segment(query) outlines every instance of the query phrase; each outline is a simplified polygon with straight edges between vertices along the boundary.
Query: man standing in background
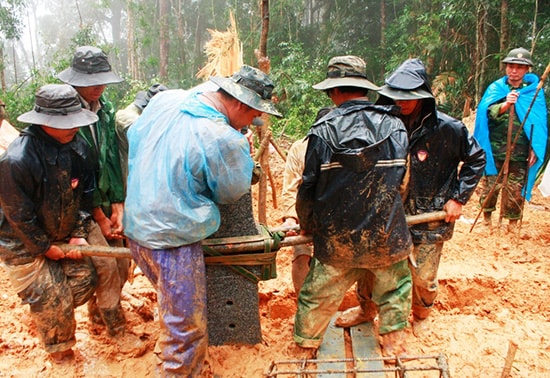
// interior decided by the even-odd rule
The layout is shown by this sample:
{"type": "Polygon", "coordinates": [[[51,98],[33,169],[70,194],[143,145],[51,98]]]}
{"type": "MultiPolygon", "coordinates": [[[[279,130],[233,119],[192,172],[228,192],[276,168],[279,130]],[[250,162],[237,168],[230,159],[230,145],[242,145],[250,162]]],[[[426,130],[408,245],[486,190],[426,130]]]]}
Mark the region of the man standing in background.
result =
{"type": "Polygon", "coordinates": [[[508,219],[508,232],[516,232],[518,222],[521,218],[525,199],[529,202],[534,184],[540,169],[544,163],[548,133],[547,124],[547,109],[543,90],[534,98],[539,81],[538,77],[529,71],[533,65],[530,52],[523,48],[517,48],[511,50],[502,61],[505,65],[506,75],[488,86],[477,108],[474,135],[487,154],[487,164],[482,182],[482,193],[480,198],[485,224],[492,226],[491,216],[496,207],[499,194],[501,194],[501,217],[508,219]],[[507,161],[506,178],[503,174],[497,182],[497,176],[507,161]],[[512,142],[517,141],[513,147],[508,141],[512,142]],[[525,117],[532,103],[527,119],[525,117]]]}
{"type": "MultiPolygon", "coordinates": [[[[97,114],[98,121],[80,129],[80,134],[86,141],[90,147],[95,165],[96,189],[94,193],[94,207],[92,213],[93,218],[98,226],[90,231],[91,244],[98,245],[105,243],[104,238],[113,247],[123,247],[123,215],[125,194],[115,127],[115,111],[112,103],[107,100],[103,93],[108,84],[118,83],[123,80],[113,72],[104,51],[92,46],[81,46],[76,49],[72,61],[71,66],[58,74],[60,80],[74,87],[78,93],[83,107],[97,114]],[[97,241],[93,238],[97,234],[97,241]]],[[[104,324],[111,336],[123,333],[125,328],[125,318],[120,302],[121,291],[127,279],[130,262],[130,258],[115,258],[94,256],[92,259],[98,273],[99,279],[96,295],[88,303],[91,320],[97,324],[104,324]]]]}

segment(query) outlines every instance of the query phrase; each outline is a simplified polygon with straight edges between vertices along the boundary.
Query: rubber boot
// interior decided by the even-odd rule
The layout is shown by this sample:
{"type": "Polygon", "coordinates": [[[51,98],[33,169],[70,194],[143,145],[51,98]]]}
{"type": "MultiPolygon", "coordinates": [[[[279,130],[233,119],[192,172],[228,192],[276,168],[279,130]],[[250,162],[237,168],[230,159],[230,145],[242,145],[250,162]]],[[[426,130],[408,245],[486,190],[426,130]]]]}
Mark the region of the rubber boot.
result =
{"type": "Polygon", "coordinates": [[[492,227],[492,221],[491,217],[492,213],[490,212],[485,212],[483,213],[484,217],[484,224],[489,227],[492,227]]]}
{"type": "Polygon", "coordinates": [[[101,315],[99,308],[98,308],[95,295],[91,297],[87,303],[88,312],[89,320],[94,324],[100,325],[104,325],[104,322],[101,315]]]}
{"type": "Polygon", "coordinates": [[[121,335],[124,333],[126,321],[122,307],[121,307],[120,303],[114,307],[110,309],[100,309],[101,316],[107,328],[107,330],[110,336],[114,336],[121,335]]]}

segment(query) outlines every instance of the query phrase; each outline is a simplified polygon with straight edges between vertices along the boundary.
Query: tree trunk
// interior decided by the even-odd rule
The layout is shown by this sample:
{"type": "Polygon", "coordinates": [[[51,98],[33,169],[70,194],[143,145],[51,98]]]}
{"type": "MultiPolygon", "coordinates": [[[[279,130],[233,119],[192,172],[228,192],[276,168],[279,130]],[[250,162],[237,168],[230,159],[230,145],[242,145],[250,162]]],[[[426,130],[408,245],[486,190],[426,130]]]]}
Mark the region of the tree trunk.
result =
{"type": "Polygon", "coordinates": [[[478,1],[476,9],[477,20],[476,31],[476,46],[474,58],[475,66],[475,71],[474,75],[475,79],[475,103],[478,103],[483,93],[486,70],[487,42],[487,8],[483,1],[478,1]]]}
{"type": "Polygon", "coordinates": [[[159,35],[159,51],[160,55],[159,62],[159,75],[161,82],[168,82],[168,73],[169,51],[169,0],[159,0],[159,24],[160,28],[159,35]]]}
{"type": "Polygon", "coordinates": [[[3,45],[4,44],[0,43],[0,79],[3,93],[4,92],[8,89],[7,88],[5,77],[5,67],[4,52],[3,45]]]}
{"type": "MultiPolygon", "coordinates": [[[[260,224],[267,224],[267,212],[266,208],[267,198],[267,174],[270,170],[269,165],[269,148],[265,148],[260,157],[260,165],[262,168],[263,173],[260,178],[259,184],[258,205],[258,220],[260,224]]],[[[266,73],[269,73],[270,68],[267,56],[267,43],[269,27],[269,0],[262,0],[261,5],[262,27],[259,51],[257,55],[258,62],[261,70],[266,73]]],[[[264,117],[264,125],[257,127],[258,140],[262,141],[268,138],[269,125],[266,121],[266,117],[264,117]]]]}
{"type": "MultiPolygon", "coordinates": [[[[177,0],[177,10],[175,14],[176,18],[177,30],[177,40],[179,56],[178,66],[185,67],[186,65],[185,44],[186,46],[185,29],[184,14],[185,4],[183,4],[183,0],[177,0]]],[[[179,72],[177,76],[181,76],[182,73],[179,72]]]]}
{"type": "MultiPolygon", "coordinates": [[[[380,3],[380,50],[381,54],[380,58],[382,62],[386,61],[385,53],[386,47],[385,35],[386,25],[386,13],[385,0],[381,0],[380,3]]],[[[385,69],[384,65],[381,65],[381,78],[382,76],[383,78],[385,69]]]]}
{"type": "MultiPolygon", "coordinates": [[[[500,13],[501,32],[500,35],[500,53],[504,53],[508,50],[510,41],[510,27],[508,19],[508,13],[509,7],[508,0],[501,0],[500,13]]],[[[500,65],[500,69],[503,71],[504,65],[501,61],[500,65]]]]}
{"type": "Polygon", "coordinates": [[[133,0],[127,0],[127,19],[128,17],[127,26],[127,52],[128,72],[130,76],[133,80],[140,80],[139,70],[137,62],[135,38],[135,17],[133,5],[133,0]]]}

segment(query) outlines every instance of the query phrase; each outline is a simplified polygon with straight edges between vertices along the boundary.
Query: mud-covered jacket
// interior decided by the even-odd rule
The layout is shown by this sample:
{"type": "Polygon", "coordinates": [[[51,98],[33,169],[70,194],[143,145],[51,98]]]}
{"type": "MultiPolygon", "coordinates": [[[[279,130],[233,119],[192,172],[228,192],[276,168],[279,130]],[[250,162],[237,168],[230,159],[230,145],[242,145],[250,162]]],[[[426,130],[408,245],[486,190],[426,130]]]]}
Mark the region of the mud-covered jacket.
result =
{"type": "MultiPolygon", "coordinates": [[[[482,175],[486,163],[484,151],[462,122],[438,111],[433,95],[419,100],[422,107],[419,114],[409,116],[401,115],[409,136],[409,163],[408,182],[406,182],[405,211],[410,215],[443,210],[445,203],[452,198],[463,205],[470,199],[482,175]]],[[[417,89],[432,93],[426,69],[420,59],[408,59],[385,80],[387,86],[413,93],[417,89]]],[[[448,241],[452,236],[454,224],[443,221],[438,221],[415,225],[410,228],[414,243],[448,241]]],[[[383,104],[394,103],[382,94],[376,103],[383,104]]]]}
{"type": "Polygon", "coordinates": [[[302,183],[297,194],[297,211],[301,228],[313,234],[314,250],[315,257],[324,263],[342,267],[375,268],[384,267],[405,259],[410,251],[411,239],[408,231],[399,187],[405,171],[408,142],[405,127],[396,115],[394,106],[378,106],[366,101],[354,100],[345,102],[315,123],[308,136],[308,145],[302,183]]]}
{"type": "MultiPolygon", "coordinates": [[[[462,204],[466,204],[472,195],[483,173],[485,166],[485,153],[463,123],[443,113],[436,111],[434,103],[432,108],[433,112],[424,117],[421,123],[410,135],[410,174],[405,205],[407,214],[416,214],[440,211],[448,200],[453,199],[462,204]]],[[[453,235],[454,224],[443,221],[418,224],[410,227],[414,243],[441,241],[449,240],[453,235]]],[[[429,102],[432,100],[423,100],[429,102]]]]}
{"type": "Polygon", "coordinates": [[[77,135],[72,141],[66,144],[61,144],[46,134],[39,126],[31,125],[21,132],[21,136],[13,141],[6,152],[0,159],[0,259],[8,264],[17,265],[30,262],[37,256],[44,254],[53,242],[67,242],[70,237],[87,237],[93,193],[95,186],[93,170],[89,159],[90,151],[85,141],[77,135]]]}

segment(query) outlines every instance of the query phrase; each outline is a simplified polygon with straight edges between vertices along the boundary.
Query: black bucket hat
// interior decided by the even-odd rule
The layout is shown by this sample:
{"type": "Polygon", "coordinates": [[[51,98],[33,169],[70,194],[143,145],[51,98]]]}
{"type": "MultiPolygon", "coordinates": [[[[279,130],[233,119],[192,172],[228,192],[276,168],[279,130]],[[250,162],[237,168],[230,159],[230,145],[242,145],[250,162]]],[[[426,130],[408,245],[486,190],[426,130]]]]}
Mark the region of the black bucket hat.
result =
{"type": "Polygon", "coordinates": [[[146,91],[139,91],[136,95],[134,102],[135,105],[142,110],[147,106],[152,97],[162,91],[169,90],[165,85],[159,83],[153,85],[146,91]]]}
{"type": "Polygon", "coordinates": [[[227,78],[217,77],[212,77],[209,79],[234,98],[256,110],[282,118],[282,114],[278,112],[271,100],[274,85],[270,78],[262,71],[253,67],[247,65],[243,65],[238,72],[234,73],[231,77],[227,78]]]}
{"type": "Polygon", "coordinates": [[[35,104],[33,110],[20,115],[17,120],[24,123],[43,125],[58,129],[70,129],[89,125],[94,123],[98,120],[98,116],[93,112],[83,108],[77,92],[71,85],[65,84],[47,84],[38,89],[35,95],[35,104]]]}
{"type": "Polygon", "coordinates": [[[413,58],[405,61],[391,74],[385,80],[385,85],[381,87],[378,93],[394,100],[410,100],[430,98],[434,98],[429,85],[429,81],[424,64],[419,58],[413,58]]]}
{"type": "Polygon", "coordinates": [[[113,72],[106,55],[101,49],[91,46],[82,46],[77,48],[74,54],[71,66],[58,74],[58,78],[65,83],[78,87],[86,87],[119,83],[124,80],[113,72]]]}

